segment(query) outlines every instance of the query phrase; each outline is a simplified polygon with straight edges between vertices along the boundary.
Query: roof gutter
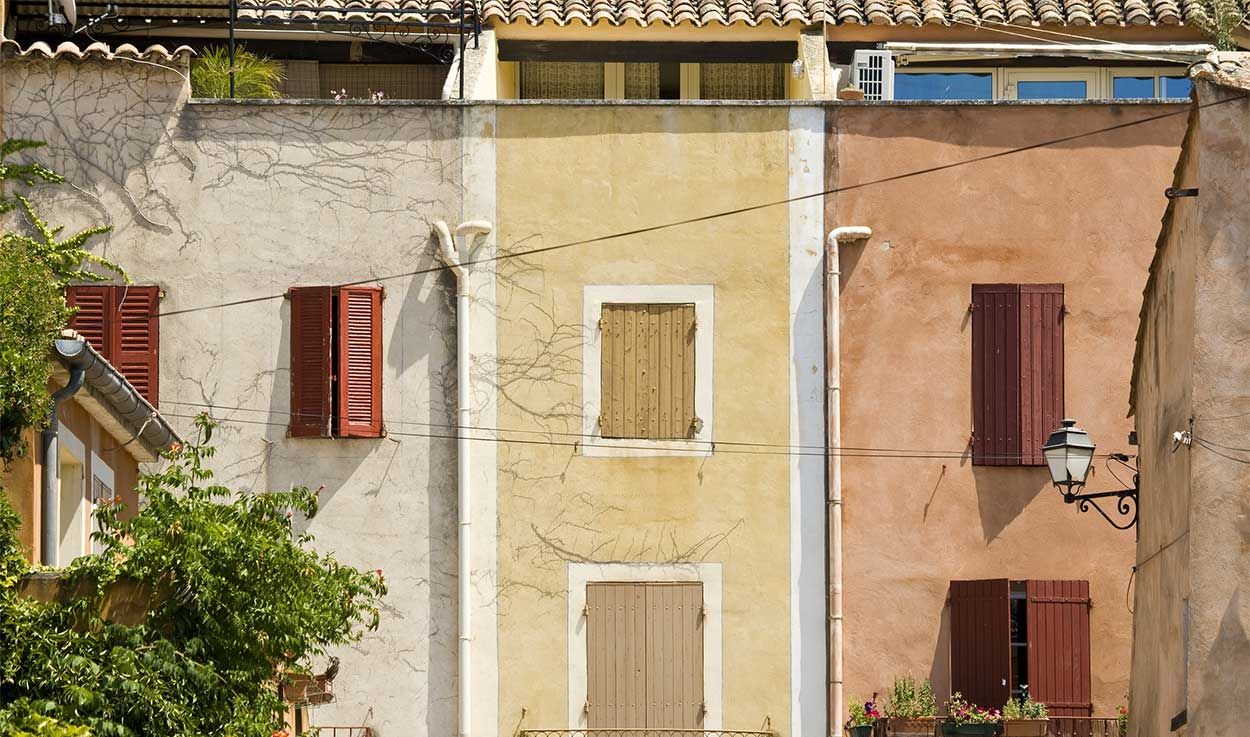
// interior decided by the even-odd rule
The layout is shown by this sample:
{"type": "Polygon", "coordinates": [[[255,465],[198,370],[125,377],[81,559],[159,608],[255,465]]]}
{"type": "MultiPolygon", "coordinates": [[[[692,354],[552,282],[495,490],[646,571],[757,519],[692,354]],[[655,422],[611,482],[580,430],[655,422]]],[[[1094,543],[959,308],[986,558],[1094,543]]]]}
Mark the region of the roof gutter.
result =
{"type": "Polygon", "coordinates": [[[1001,57],[1012,58],[1038,56],[1051,57],[1071,57],[1104,60],[1133,60],[1184,63],[1190,63],[1201,60],[1215,49],[1211,44],[1140,44],[1106,43],[1064,44],[982,43],[899,42],[883,42],[880,47],[896,54],[901,65],[913,61],[929,61],[950,60],[954,57],[970,58],[1001,57]]]}
{"type": "Polygon", "coordinates": [[[76,372],[82,372],[81,384],[86,386],[90,394],[109,410],[121,424],[130,429],[134,438],[154,457],[161,451],[182,440],[155,408],[123,377],[121,373],[75,332],[67,330],[62,333],[62,338],[55,341],[53,355],[71,374],[71,383],[76,372]]]}

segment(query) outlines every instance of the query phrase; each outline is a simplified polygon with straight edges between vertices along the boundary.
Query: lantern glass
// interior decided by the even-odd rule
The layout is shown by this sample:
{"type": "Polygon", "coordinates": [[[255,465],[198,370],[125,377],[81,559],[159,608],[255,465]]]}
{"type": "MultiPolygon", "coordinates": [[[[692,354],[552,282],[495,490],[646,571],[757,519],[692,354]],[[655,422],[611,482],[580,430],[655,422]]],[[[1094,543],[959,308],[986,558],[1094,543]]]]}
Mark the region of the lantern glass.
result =
{"type": "Polygon", "coordinates": [[[1043,448],[1043,452],[1053,484],[1066,486],[1083,485],[1091,465],[1095,449],[1095,445],[1084,430],[1076,427],[1074,420],[1064,419],[1062,427],[1053,432],[1043,448]]]}

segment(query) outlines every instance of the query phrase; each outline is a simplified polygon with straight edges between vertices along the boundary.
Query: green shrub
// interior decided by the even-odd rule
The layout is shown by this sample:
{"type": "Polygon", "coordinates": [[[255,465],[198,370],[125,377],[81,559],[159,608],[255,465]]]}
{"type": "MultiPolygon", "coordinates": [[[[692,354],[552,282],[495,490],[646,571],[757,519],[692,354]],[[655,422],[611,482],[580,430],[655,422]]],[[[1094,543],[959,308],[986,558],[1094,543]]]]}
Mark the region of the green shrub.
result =
{"type": "MultiPolygon", "coordinates": [[[[281,97],[278,86],[285,78],[284,67],[281,62],[246,51],[242,46],[237,46],[234,59],[235,81],[235,98],[272,99],[281,97]]],[[[192,96],[200,98],[230,98],[230,59],[228,50],[222,47],[209,47],[192,60],[190,69],[192,96]]]]}
{"type": "Polygon", "coordinates": [[[930,681],[926,679],[919,686],[913,676],[909,675],[894,678],[893,686],[885,712],[888,717],[903,718],[916,718],[937,716],[937,704],[930,681]]]}

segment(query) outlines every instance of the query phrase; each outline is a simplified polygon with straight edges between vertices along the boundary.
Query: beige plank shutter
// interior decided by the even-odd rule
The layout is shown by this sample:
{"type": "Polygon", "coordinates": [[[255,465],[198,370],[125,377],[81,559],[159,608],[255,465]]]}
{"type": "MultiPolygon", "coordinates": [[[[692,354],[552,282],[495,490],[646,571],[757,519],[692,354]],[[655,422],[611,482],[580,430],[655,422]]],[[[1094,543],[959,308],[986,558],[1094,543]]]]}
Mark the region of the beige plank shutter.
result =
{"type": "Polygon", "coordinates": [[[702,724],[704,703],[702,582],[633,583],[595,583],[587,585],[587,716],[590,729],[698,729],[702,724]]]}
{"type": "Polygon", "coordinates": [[[695,312],[693,304],[603,304],[600,321],[601,339],[601,394],[600,435],[605,438],[664,439],[684,439],[693,436],[698,423],[695,411],[695,312]]]}

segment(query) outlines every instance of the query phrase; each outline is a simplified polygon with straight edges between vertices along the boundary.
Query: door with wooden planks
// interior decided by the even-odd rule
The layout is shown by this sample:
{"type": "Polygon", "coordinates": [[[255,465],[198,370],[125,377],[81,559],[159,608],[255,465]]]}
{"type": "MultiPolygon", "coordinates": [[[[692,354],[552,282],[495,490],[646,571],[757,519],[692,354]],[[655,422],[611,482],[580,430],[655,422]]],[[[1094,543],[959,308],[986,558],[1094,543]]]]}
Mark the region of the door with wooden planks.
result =
{"type": "Polygon", "coordinates": [[[702,726],[704,709],[703,646],[703,595],[701,582],[620,582],[587,584],[587,716],[590,729],[666,728],[671,729],[696,729],[702,726]]]}

